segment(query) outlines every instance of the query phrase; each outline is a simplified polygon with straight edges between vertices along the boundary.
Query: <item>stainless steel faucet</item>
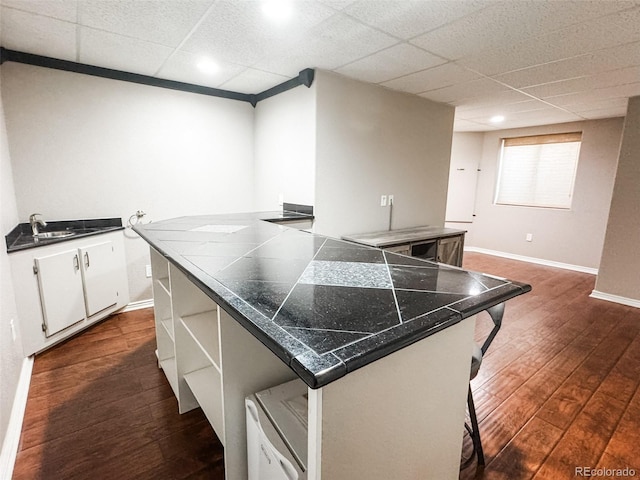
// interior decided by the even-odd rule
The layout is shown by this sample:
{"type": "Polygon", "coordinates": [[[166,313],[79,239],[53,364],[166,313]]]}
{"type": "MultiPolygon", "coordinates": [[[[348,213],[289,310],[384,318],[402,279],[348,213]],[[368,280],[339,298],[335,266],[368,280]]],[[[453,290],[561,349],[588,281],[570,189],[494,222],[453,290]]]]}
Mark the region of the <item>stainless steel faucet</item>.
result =
{"type": "Polygon", "coordinates": [[[47,226],[47,224],[44,220],[36,218],[37,216],[41,216],[41,214],[39,213],[34,213],[29,216],[29,220],[31,227],[32,231],[32,235],[36,238],[39,232],[39,225],[43,227],[43,228],[47,226]]]}

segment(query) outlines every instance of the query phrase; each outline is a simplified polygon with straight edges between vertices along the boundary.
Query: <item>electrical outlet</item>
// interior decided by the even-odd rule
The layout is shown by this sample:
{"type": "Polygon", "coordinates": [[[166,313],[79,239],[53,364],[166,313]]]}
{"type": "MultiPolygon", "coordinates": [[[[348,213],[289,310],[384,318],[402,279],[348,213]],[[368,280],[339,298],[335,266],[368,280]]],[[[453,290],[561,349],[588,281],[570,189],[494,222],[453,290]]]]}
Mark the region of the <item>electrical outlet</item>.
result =
{"type": "Polygon", "coordinates": [[[394,196],[395,195],[391,194],[389,195],[388,196],[388,205],[390,206],[394,204],[394,196]]]}
{"type": "Polygon", "coordinates": [[[533,235],[531,234],[533,233],[527,233],[526,236],[526,241],[528,242],[532,242],[533,235]]]}
{"type": "Polygon", "coordinates": [[[152,272],[151,265],[146,265],[145,268],[146,276],[147,278],[151,278],[152,276],[152,272]]]}
{"type": "Polygon", "coordinates": [[[380,206],[383,207],[387,206],[387,197],[386,195],[382,195],[380,201],[380,206]]]}

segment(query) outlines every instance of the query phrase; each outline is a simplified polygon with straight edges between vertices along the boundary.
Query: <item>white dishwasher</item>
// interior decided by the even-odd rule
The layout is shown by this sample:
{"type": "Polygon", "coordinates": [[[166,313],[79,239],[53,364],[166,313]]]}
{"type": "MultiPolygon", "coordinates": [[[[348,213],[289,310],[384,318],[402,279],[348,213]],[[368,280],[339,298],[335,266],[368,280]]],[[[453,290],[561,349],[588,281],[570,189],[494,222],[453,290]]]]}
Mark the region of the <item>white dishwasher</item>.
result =
{"type": "Polygon", "coordinates": [[[245,399],[247,427],[248,480],[306,480],[308,416],[307,411],[308,400],[307,385],[300,380],[294,380],[249,396],[245,399]]]}

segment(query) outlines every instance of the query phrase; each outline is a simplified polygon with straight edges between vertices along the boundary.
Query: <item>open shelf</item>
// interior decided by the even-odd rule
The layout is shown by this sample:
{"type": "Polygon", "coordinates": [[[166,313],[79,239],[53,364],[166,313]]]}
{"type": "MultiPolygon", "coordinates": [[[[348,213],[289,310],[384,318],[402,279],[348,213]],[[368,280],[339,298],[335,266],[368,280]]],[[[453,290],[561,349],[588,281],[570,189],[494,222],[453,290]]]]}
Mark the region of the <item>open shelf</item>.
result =
{"type": "Polygon", "coordinates": [[[171,290],[169,278],[167,277],[157,278],[156,283],[169,295],[171,294],[171,290]]]}
{"type": "Polygon", "coordinates": [[[223,445],[225,444],[222,397],[221,376],[219,371],[215,368],[211,366],[188,373],[184,375],[184,379],[192,392],[223,445]]]}
{"type": "Polygon", "coordinates": [[[176,361],[175,357],[171,357],[160,361],[160,366],[164,372],[167,379],[174,393],[174,395],[178,396],[178,381],[176,361]]]}
{"type": "Polygon", "coordinates": [[[159,322],[162,326],[171,340],[174,341],[174,335],[172,326],[173,324],[171,317],[167,319],[161,319],[159,322]]]}
{"type": "Polygon", "coordinates": [[[192,315],[188,315],[180,317],[187,331],[215,367],[220,370],[219,354],[220,354],[217,310],[212,310],[192,315]]]}

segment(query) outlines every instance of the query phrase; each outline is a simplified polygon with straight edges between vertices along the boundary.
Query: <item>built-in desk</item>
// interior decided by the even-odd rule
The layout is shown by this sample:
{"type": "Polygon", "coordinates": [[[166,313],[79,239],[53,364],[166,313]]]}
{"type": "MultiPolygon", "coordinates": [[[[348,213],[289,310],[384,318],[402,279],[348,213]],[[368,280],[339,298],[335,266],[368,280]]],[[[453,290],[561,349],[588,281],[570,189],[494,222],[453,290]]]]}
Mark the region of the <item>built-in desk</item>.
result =
{"type": "Polygon", "coordinates": [[[265,222],[270,214],[247,214],[183,217],[134,227],[151,246],[156,324],[159,361],[176,395],[180,413],[201,406],[225,448],[226,479],[247,480],[245,396],[298,377],[308,385],[308,478],[314,480],[386,480],[390,478],[453,479],[458,477],[475,321],[475,314],[530,290],[529,285],[455,268],[265,222]]]}
{"type": "Polygon", "coordinates": [[[380,231],[342,236],[343,239],[360,244],[387,250],[392,252],[421,258],[428,260],[461,267],[462,265],[465,231],[434,226],[422,226],[402,229],[380,231]]]}

